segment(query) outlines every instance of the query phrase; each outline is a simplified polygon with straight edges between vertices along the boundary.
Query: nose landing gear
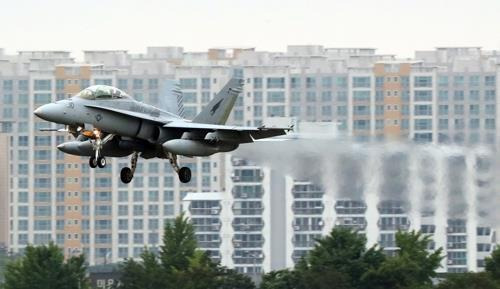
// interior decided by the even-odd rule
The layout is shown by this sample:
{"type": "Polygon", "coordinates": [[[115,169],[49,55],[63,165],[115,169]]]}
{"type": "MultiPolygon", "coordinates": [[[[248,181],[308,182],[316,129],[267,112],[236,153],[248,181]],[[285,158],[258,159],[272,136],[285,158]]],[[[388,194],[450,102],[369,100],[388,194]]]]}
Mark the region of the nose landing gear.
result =
{"type": "Polygon", "coordinates": [[[100,130],[96,129],[92,131],[84,131],[82,134],[85,136],[90,138],[93,148],[95,155],[90,157],[89,162],[89,166],[92,168],[97,168],[95,167],[104,168],[107,163],[106,158],[102,155],[101,151],[103,146],[110,140],[115,136],[113,134],[109,134],[102,138],[101,139],[102,134],[100,130]]]}

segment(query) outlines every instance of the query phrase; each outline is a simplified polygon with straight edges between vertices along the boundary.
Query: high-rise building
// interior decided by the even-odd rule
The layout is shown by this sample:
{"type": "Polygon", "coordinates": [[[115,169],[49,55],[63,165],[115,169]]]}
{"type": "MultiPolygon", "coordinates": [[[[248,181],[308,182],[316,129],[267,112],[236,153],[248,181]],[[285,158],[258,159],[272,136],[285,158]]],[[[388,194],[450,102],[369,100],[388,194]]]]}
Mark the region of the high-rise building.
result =
{"type": "MultiPolygon", "coordinates": [[[[373,217],[380,218],[383,226],[406,225],[411,219],[410,228],[422,228],[424,214],[419,210],[410,210],[404,214],[384,214],[385,206],[396,206],[395,200],[378,200],[375,183],[367,187],[341,185],[338,190],[346,203],[362,211],[362,200],[366,205],[366,223],[361,223],[364,213],[357,214],[354,219],[333,209],[343,204],[322,184],[314,180],[283,180],[271,182],[272,169],[250,165],[237,166],[223,154],[202,158],[185,158],[180,161],[192,170],[193,176],[190,184],[179,183],[168,162],[161,160],[140,160],[133,183],[124,186],[118,178],[120,168],[127,165],[128,159],[113,159],[105,169],[88,169],[88,159],[61,154],[55,146],[72,137],[59,133],[38,131],[50,125],[33,116],[32,111],[42,104],[67,97],[90,85],[99,84],[114,85],[141,101],[162,106],[167,81],[176,80],[183,92],[184,116],[189,119],[198,113],[231,76],[245,79],[244,90],[235,105],[229,123],[241,125],[262,125],[277,117],[292,117],[302,121],[336,123],[340,131],[358,141],[400,139],[471,146],[482,144],[493,147],[499,143],[498,91],[500,87],[500,53],[473,47],[438,48],[433,51],[417,51],[414,59],[401,60],[391,55],[380,55],[372,48],[328,48],[307,45],[288,47],[286,52],[258,51],[252,48],[212,49],[206,52],[187,52],[181,47],[150,47],[145,54],[131,54],[123,50],[85,51],[83,62],[77,62],[67,51],[22,51],[15,55],[0,54],[0,131],[8,136],[8,188],[9,225],[8,246],[15,252],[21,252],[27,243],[41,244],[53,240],[63,247],[67,255],[84,252],[91,264],[115,262],[125,257],[138,257],[145,245],[157,247],[164,225],[182,210],[182,198],[189,193],[217,192],[221,195],[221,214],[225,214],[225,200],[230,203],[230,225],[220,218],[219,240],[215,236],[216,219],[200,241],[216,255],[214,247],[220,241],[220,260],[244,272],[256,272],[289,266],[307,249],[316,235],[324,234],[336,224],[364,227],[369,243],[392,240],[378,225],[368,222],[373,217]],[[286,207],[281,207],[282,197],[271,192],[296,190],[286,207]],[[285,233],[287,240],[273,242],[285,233]],[[256,178],[249,183],[237,179],[256,178]],[[349,191],[357,197],[344,198],[349,191]]],[[[443,210],[436,210],[435,216],[444,216],[435,227],[440,246],[448,246],[443,231],[449,219],[443,210]]],[[[439,182],[412,185],[440,192],[439,182]]],[[[475,269],[471,262],[484,253],[467,253],[468,269],[475,269]]],[[[475,242],[486,251],[488,241],[475,242]]],[[[356,166],[365,167],[371,161],[363,160],[356,166]]],[[[205,220],[196,225],[208,229],[205,220]]],[[[468,244],[467,252],[474,252],[468,244]]]]}
{"type": "Polygon", "coordinates": [[[9,190],[9,178],[8,172],[9,168],[8,147],[8,138],[5,134],[0,134],[0,247],[4,251],[7,247],[9,236],[9,204],[8,200],[9,190]]]}

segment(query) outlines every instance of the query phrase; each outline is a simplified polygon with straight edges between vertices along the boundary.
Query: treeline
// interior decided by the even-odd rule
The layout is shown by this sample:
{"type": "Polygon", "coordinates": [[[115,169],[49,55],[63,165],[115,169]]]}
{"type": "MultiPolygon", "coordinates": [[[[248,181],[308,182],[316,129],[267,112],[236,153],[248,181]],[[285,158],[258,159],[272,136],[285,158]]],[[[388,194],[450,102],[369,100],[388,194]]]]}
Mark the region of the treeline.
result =
{"type": "MultiPolygon", "coordinates": [[[[496,249],[486,261],[486,271],[481,273],[450,274],[437,285],[433,284],[437,276],[436,272],[443,258],[441,249],[433,252],[426,251],[430,241],[429,237],[417,232],[400,232],[396,234],[396,245],[398,249],[394,256],[387,256],[380,247],[376,246],[367,249],[365,237],[345,228],[334,228],[329,235],[317,241],[317,245],[293,269],[270,272],[264,275],[260,285],[260,289],[321,289],[325,288],[350,289],[480,289],[500,289],[500,250],[496,249]]],[[[181,214],[174,223],[166,226],[162,246],[157,254],[145,249],[139,260],[128,259],[120,265],[120,281],[113,286],[118,289],[252,289],[257,288],[249,277],[213,262],[206,253],[198,249],[193,228],[188,219],[181,214]]],[[[8,263],[5,274],[5,283],[0,286],[3,289],[85,289],[90,287],[84,257],[80,256],[65,260],[61,249],[52,243],[47,246],[28,246],[23,257],[8,263]]]]}

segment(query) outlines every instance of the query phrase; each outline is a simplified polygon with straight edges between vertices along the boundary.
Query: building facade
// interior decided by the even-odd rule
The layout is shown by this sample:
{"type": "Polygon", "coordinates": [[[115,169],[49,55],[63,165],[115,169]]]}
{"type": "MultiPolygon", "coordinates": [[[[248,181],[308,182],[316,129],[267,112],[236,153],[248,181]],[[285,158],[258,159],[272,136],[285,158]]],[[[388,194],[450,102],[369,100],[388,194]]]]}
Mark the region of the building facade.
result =
{"type": "MultiPolygon", "coordinates": [[[[141,101],[162,107],[165,81],[177,80],[183,92],[184,116],[189,119],[198,113],[230,77],[245,78],[244,90],[235,106],[229,122],[240,125],[262,125],[277,117],[292,117],[303,121],[336,123],[340,131],[358,141],[403,139],[436,144],[455,144],[467,146],[482,144],[493,147],[499,143],[498,91],[500,87],[500,52],[471,47],[439,48],[433,51],[417,51],[413,60],[401,60],[392,55],[380,55],[370,48],[325,48],[321,46],[289,46],[286,52],[268,52],[251,49],[211,49],[206,52],[186,52],[180,47],[150,47],[145,54],[131,54],[125,51],[85,51],[83,62],[77,62],[67,51],[22,51],[15,55],[0,54],[0,131],[8,137],[8,192],[9,220],[8,247],[19,253],[28,243],[41,244],[54,240],[65,249],[66,255],[84,252],[91,264],[107,263],[138,256],[146,245],[154,247],[159,244],[163,226],[182,210],[182,200],[188,193],[223,192],[221,209],[230,201],[230,225],[221,220],[219,239],[208,231],[200,240],[208,250],[220,242],[222,262],[243,272],[259,272],[289,266],[309,248],[315,236],[325,233],[336,224],[364,227],[370,244],[380,241],[390,242],[392,237],[378,237],[379,224],[363,223],[362,214],[381,216],[384,228],[407,225],[409,220],[421,220],[419,210],[385,216],[373,188],[351,188],[359,194],[366,193],[366,198],[344,200],[358,212],[352,220],[348,211],[332,209],[343,204],[317,182],[310,184],[305,180],[295,184],[289,180],[270,182],[269,168],[238,166],[224,155],[180,160],[194,172],[190,184],[180,184],[167,161],[159,160],[140,160],[134,181],[124,186],[117,177],[120,169],[128,163],[128,159],[113,159],[105,169],[88,169],[87,159],[61,154],[55,146],[70,137],[60,133],[38,131],[50,125],[33,116],[32,111],[42,104],[67,97],[90,85],[99,84],[114,85],[141,101]],[[279,211],[280,195],[270,192],[295,190],[286,207],[279,211]],[[287,235],[286,247],[271,240],[287,235]],[[406,222],[404,214],[413,214],[406,222]],[[361,200],[367,204],[364,210],[361,200]]],[[[218,224],[216,218],[209,225],[200,220],[197,226],[212,230],[218,224]]],[[[439,191],[439,184],[414,184],[420,186],[428,185],[439,191]]],[[[439,246],[446,246],[442,232],[439,246]]],[[[420,221],[409,223],[415,229],[420,221]]],[[[436,226],[438,232],[447,226],[436,226]]]]}

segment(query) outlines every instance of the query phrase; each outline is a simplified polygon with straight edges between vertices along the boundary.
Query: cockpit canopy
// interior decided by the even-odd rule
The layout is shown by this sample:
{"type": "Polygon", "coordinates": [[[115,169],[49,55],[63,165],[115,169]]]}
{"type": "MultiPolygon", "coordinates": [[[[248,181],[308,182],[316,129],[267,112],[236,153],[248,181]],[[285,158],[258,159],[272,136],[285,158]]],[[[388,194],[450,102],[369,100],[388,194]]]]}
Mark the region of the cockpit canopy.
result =
{"type": "Polygon", "coordinates": [[[95,85],[87,88],[81,91],[74,96],[84,99],[92,100],[99,99],[107,99],[105,100],[114,99],[131,99],[131,97],[127,94],[121,90],[115,87],[104,85],[95,85]]]}

